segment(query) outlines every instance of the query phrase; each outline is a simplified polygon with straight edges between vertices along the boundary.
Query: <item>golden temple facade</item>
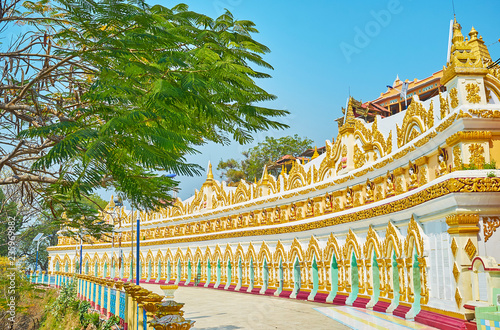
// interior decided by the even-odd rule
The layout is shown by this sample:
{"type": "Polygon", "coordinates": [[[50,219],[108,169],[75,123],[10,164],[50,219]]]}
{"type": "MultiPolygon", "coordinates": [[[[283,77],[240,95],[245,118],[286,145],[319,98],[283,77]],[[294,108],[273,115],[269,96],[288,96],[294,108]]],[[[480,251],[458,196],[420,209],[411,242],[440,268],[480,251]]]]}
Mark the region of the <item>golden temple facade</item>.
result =
{"type": "MultiPolygon", "coordinates": [[[[83,273],[108,278],[131,279],[133,266],[131,225],[140,217],[141,280],[150,283],[177,283],[181,285],[195,285],[362,307],[393,314],[440,328],[460,327],[474,318],[474,307],[491,305],[494,299],[492,289],[500,286],[499,248],[500,236],[495,230],[500,224],[500,171],[496,170],[495,160],[500,161],[500,67],[491,65],[492,60],[483,40],[473,27],[467,39],[463,37],[460,25],[455,21],[449,61],[442,70],[414,86],[421,91],[412,95],[406,110],[391,111],[390,100],[399,98],[388,91],[372,102],[383,108],[388,101],[390,116],[376,115],[368,121],[356,116],[355,99],[350,99],[335,140],[326,142],[326,151],[306,164],[296,161],[289,171],[274,177],[265,170],[261,179],[254,183],[242,181],[234,188],[214,179],[210,164],[205,183],[192,197],[156,212],[131,214],[111,201],[103,220],[116,226],[112,239],[83,244],[83,273]],[[436,95],[427,94],[432,89],[436,95]]],[[[57,246],[49,248],[51,271],[78,271],[80,242],[61,236],[57,246]]]]}

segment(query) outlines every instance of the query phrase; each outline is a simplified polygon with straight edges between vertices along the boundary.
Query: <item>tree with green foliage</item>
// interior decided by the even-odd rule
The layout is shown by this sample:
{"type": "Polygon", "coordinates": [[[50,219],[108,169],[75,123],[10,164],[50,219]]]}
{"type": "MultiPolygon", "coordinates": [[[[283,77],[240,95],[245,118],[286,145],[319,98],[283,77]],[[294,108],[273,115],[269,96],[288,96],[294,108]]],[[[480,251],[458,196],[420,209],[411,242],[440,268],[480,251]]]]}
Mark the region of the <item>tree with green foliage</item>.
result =
{"type": "MultiPolygon", "coordinates": [[[[159,5],[150,6],[141,0],[59,0],[47,1],[2,0],[0,8],[0,31],[18,31],[16,25],[28,25],[9,45],[0,44],[0,61],[4,60],[0,83],[0,170],[0,185],[22,185],[24,205],[36,199],[48,212],[44,215],[59,224],[76,228],[93,226],[98,205],[84,205],[96,188],[103,187],[114,190],[136,207],[147,210],[164,206],[177,182],[163,173],[186,175],[200,174],[199,165],[186,163],[186,156],[197,152],[197,148],[208,142],[226,144],[233,140],[242,143],[252,142],[252,133],[264,130],[286,128],[274,118],[286,115],[287,111],[257,106],[258,102],[276,99],[256,84],[256,79],[271,77],[255,68],[273,69],[262,57],[269,49],[251,37],[257,30],[253,22],[246,20],[236,20],[229,11],[214,19],[192,11],[184,3],[170,8],[159,5]]],[[[111,228],[96,226],[91,232],[106,231],[111,228]]]]}
{"type": "Polygon", "coordinates": [[[11,233],[16,233],[21,229],[23,222],[23,217],[19,214],[17,204],[12,200],[6,197],[4,192],[0,189],[0,256],[7,256],[8,252],[8,248],[10,240],[9,237],[11,233]]]}
{"type": "Polygon", "coordinates": [[[259,180],[262,175],[264,167],[270,165],[283,156],[287,155],[291,155],[295,157],[307,149],[311,148],[313,141],[307,138],[301,138],[296,134],[292,136],[287,136],[276,139],[272,137],[266,137],[264,141],[257,144],[257,145],[242,153],[244,158],[241,162],[234,159],[222,160],[218,163],[217,170],[222,170],[221,178],[223,178],[229,183],[236,183],[243,179],[248,181],[259,180]]]}
{"type": "MultiPolygon", "coordinates": [[[[44,234],[44,239],[39,243],[38,264],[37,268],[44,270],[48,270],[48,254],[47,247],[57,245],[57,232],[61,229],[59,221],[54,221],[46,212],[37,213],[37,219],[32,219],[28,222],[24,221],[23,226],[20,230],[16,238],[17,257],[23,260],[23,266],[26,268],[34,268],[35,263],[37,262],[36,253],[37,244],[33,240],[38,233],[44,234]]],[[[101,208],[104,208],[108,203],[95,193],[89,196],[89,200],[84,200],[81,204],[88,207],[92,207],[93,205],[97,205],[101,208]]],[[[98,222],[91,226],[102,226],[98,222]]]]}

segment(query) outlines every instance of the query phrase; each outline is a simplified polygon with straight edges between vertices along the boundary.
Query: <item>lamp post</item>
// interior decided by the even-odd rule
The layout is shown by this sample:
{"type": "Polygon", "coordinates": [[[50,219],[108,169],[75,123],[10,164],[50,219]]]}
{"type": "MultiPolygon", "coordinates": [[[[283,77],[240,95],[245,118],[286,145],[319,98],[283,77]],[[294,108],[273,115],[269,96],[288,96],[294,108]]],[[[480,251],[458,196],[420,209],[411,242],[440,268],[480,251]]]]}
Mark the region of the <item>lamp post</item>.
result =
{"type": "Polygon", "coordinates": [[[34,240],[32,241],[37,243],[36,258],[34,274],[36,274],[38,262],[39,246],[40,243],[43,236],[43,233],[38,233],[34,239],[34,240]]]}

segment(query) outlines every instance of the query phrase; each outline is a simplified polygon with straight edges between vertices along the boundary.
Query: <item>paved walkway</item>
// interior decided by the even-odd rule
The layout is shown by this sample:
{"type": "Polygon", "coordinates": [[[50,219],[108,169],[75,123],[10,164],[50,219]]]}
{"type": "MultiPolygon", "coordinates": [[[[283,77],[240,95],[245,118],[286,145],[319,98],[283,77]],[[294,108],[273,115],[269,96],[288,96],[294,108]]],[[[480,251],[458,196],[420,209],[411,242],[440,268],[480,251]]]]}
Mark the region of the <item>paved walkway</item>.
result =
{"type": "MultiPolygon", "coordinates": [[[[381,313],[344,306],[335,306],[298,300],[219,290],[197,287],[180,287],[175,293],[175,301],[184,303],[185,318],[196,321],[194,329],[213,330],[218,329],[222,330],[245,329],[316,329],[432,329],[425,326],[381,313]]],[[[145,288],[159,294],[163,294],[159,286],[154,284],[140,284],[145,288]]]]}

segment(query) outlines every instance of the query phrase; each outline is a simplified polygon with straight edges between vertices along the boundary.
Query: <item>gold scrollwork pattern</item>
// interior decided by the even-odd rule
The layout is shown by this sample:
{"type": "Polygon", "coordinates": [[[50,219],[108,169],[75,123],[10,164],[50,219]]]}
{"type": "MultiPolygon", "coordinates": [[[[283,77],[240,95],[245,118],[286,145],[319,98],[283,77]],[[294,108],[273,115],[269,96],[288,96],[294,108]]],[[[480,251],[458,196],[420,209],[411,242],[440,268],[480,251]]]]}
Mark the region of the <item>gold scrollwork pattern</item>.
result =
{"type": "Polygon", "coordinates": [[[497,217],[483,217],[483,228],[485,242],[487,242],[491,237],[498,227],[500,227],[500,217],[496,216],[497,217]]]}
{"type": "Polygon", "coordinates": [[[458,93],[456,88],[452,88],[449,92],[449,95],[451,99],[451,106],[453,109],[457,107],[459,103],[458,98],[458,93]]]}
{"type": "Polygon", "coordinates": [[[465,86],[467,93],[467,94],[466,98],[469,103],[480,103],[481,99],[480,95],[478,94],[480,90],[479,86],[477,84],[473,83],[470,83],[465,86]]]}

